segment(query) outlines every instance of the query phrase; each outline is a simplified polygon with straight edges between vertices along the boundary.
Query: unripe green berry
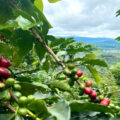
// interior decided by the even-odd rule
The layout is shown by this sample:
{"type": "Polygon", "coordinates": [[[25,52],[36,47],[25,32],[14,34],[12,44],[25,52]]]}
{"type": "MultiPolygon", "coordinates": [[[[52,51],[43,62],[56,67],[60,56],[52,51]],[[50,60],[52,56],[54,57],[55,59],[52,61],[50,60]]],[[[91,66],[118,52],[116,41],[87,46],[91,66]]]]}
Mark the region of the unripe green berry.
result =
{"type": "Polygon", "coordinates": [[[33,95],[29,95],[27,98],[29,103],[30,102],[31,102],[35,100],[35,97],[33,95]]]}
{"type": "Polygon", "coordinates": [[[22,95],[20,92],[16,91],[15,90],[14,95],[18,98],[20,98],[22,95]]]}
{"type": "Polygon", "coordinates": [[[8,86],[13,86],[15,82],[15,79],[11,78],[9,78],[5,81],[5,85],[8,86]]]}
{"type": "Polygon", "coordinates": [[[25,108],[19,108],[18,110],[18,114],[22,116],[25,116],[27,113],[27,109],[25,108]]]}
{"type": "Polygon", "coordinates": [[[17,84],[13,84],[15,85],[13,86],[15,90],[21,90],[21,85],[17,84]]]}
{"type": "Polygon", "coordinates": [[[27,97],[23,96],[21,97],[20,97],[18,101],[19,105],[24,106],[28,103],[28,101],[27,97]]]}

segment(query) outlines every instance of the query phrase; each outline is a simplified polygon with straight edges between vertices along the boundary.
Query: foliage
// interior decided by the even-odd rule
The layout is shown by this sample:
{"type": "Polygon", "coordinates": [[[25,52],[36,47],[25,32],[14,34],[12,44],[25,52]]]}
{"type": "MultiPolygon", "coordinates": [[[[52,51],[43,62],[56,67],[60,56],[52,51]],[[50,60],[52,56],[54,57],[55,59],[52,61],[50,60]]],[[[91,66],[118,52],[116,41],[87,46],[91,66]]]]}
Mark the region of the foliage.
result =
{"type": "MultiPolygon", "coordinates": [[[[33,120],[31,119],[40,120],[70,120],[72,112],[90,111],[99,112],[99,114],[103,113],[107,116],[111,116],[116,117],[120,115],[119,111],[120,107],[115,105],[111,106],[100,105],[100,98],[98,104],[89,97],[91,96],[84,93],[84,89],[86,82],[89,78],[85,74],[82,76],[82,72],[78,74],[78,69],[89,70],[90,78],[93,82],[93,86],[90,88],[97,91],[98,96],[103,95],[110,98],[108,88],[106,85],[103,90],[98,86],[101,82],[101,76],[104,77],[98,71],[97,67],[108,67],[105,61],[98,58],[94,53],[96,47],[89,45],[84,45],[84,43],[75,41],[74,38],[67,38],[55,37],[48,34],[49,30],[52,26],[45,17],[43,13],[43,8],[44,8],[42,0],[1,0],[0,3],[0,32],[1,36],[0,45],[0,55],[8,58],[12,61],[12,65],[10,68],[6,68],[7,73],[0,74],[0,104],[0,119],[5,120],[33,120]],[[11,78],[7,79],[8,75],[9,71],[11,72],[11,78]],[[78,55],[81,54],[81,56],[78,55]]],[[[0,62],[1,72],[4,68],[1,57],[0,62]]],[[[51,3],[54,3],[61,0],[47,0],[51,3]]]]}

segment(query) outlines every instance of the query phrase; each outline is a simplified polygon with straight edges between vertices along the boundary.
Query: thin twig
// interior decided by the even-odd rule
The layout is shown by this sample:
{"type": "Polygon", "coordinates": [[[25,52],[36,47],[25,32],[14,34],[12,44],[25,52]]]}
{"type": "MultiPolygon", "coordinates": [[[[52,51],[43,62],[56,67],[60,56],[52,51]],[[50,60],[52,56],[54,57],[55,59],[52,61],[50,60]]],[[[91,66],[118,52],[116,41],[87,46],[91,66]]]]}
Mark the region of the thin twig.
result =
{"type": "Polygon", "coordinates": [[[18,98],[15,96],[11,88],[9,90],[10,94],[15,101],[18,102],[18,98]]]}
{"type": "Polygon", "coordinates": [[[15,113],[16,111],[14,107],[7,102],[3,102],[3,104],[13,112],[15,113]]]}

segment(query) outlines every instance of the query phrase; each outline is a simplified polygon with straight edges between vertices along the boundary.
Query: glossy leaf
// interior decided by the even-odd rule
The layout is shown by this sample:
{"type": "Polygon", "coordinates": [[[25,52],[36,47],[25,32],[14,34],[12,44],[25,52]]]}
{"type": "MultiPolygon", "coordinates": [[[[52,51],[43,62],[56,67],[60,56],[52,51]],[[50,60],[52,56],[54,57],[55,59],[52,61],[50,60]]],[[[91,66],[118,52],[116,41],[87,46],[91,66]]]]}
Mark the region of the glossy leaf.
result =
{"type": "Polygon", "coordinates": [[[89,65],[90,66],[86,66],[92,75],[95,80],[97,84],[98,86],[101,80],[100,74],[99,73],[94,67],[89,65]]]}
{"type": "Polygon", "coordinates": [[[35,0],[34,3],[34,4],[39,10],[43,12],[43,1],[41,0],[35,0]]]}
{"type": "Polygon", "coordinates": [[[107,113],[105,112],[112,113],[113,113],[112,109],[109,108],[105,106],[99,104],[87,102],[78,101],[74,101],[70,103],[70,107],[72,112],[76,112],[87,111],[91,111],[92,112],[93,111],[98,112],[102,112],[107,113]]]}
{"type": "Polygon", "coordinates": [[[50,108],[49,107],[49,111],[53,117],[54,116],[57,120],[70,120],[70,108],[67,102],[59,102],[55,104],[50,108]]]}

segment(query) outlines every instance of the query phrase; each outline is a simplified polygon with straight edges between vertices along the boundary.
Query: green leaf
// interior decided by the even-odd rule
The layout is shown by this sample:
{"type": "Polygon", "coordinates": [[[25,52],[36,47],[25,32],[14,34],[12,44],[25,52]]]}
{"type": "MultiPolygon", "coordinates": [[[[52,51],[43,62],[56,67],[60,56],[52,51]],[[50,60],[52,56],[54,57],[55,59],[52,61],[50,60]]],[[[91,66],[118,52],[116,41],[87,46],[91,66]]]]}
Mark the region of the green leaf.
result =
{"type": "Polygon", "coordinates": [[[11,114],[13,113],[9,114],[0,114],[0,120],[12,120],[15,115],[16,114],[11,114]]]}
{"type": "Polygon", "coordinates": [[[44,91],[43,92],[47,90],[48,88],[48,86],[38,82],[29,83],[27,82],[22,82],[18,83],[22,86],[22,91],[21,91],[23,95],[35,94],[34,93],[36,92],[36,88],[38,90],[44,91]]]}
{"type": "Polygon", "coordinates": [[[87,65],[89,66],[86,66],[89,70],[91,73],[97,84],[98,86],[101,80],[101,78],[99,73],[93,66],[87,65]]]}
{"type": "Polygon", "coordinates": [[[72,112],[78,112],[89,111],[93,112],[92,111],[98,112],[109,113],[113,113],[112,109],[109,108],[105,106],[99,104],[86,102],[78,101],[74,101],[70,103],[70,107],[72,112]]]}
{"type": "Polygon", "coordinates": [[[18,25],[16,21],[14,20],[10,20],[8,21],[4,24],[0,25],[0,30],[7,29],[11,29],[9,30],[16,28],[18,25]]]}
{"type": "Polygon", "coordinates": [[[14,31],[14,32],[11,38],[10,39],[11,44],[16,47],[15,48],[14,50],[17,54],[17,56],[14,56],[13,59],[14,64],[17,66],[21,63],[23,58],[28,54],[33,47],[33,44],[35,39],[32,34],[28,31],[24,31],[19,29],[19,30],[14,31]]]}
{"type": "Polygon", "coordinates": [[[6,0],[0,0],[0,24],[3,24],[9,20],[14,18],[13,11],[12,9],[6,0]]]}
{"type": "Polygon", "coordinates": [[[70,91],[72,90],[68,83],[65,83],[68,81],[64,80],[62,81],[56,80],[55,80],[51,82],[50,85],[55,88],[55,87],[61,89],[61,90],[70,91]]]}
{"type": "Polygon", "coordinates": [[[70,112],[70,108],[68,103],[66,102],[59,102],[55,104],[54,103],[53,107],[49,108],[49,112],[52,113],[50,114],[56,118],[56,120],[70,120],[70,115],[71,117],[70,112]]]}
{"type": "Polygon", "coordinates": [[[12,48],[7,44],[2,42],[0,42],[0,54],[8,57],[11,56],[12,56],[13,52],[12,48]]]}
{"type": "Polygon", "coordinates": [[[4,90],[6,91],[1,91],[0,94],[0,100],[5,98],[8,94],[8,90],[4,90]]]}
{"type": "Polygon", "coordinates": [[[41,24],[43,23],[41,21],[37,23],[38,22],[34,23],[33,23],[27,19],[21,16],[19,16],[19,18],[18,16],[16,20],[20,28],[22,28],[24,30],[28,30],[28,29],[41,24]]]}
{"type": "Polygon", "coordinates": [[[51,3],[54,3],[62,0],[47,0],[51,3]]]}
{"type": "Polygon", "coordinates": [[[91,65],[95,66],[93,65],[98,65],[103,67],[107,67],[107,63],[103,60],[97,58],[95,54],[91,53],[89,53],[85,55],[86,56],[82,58],[82,62],[84,62],[82,64],[86,65],[84,64],[88,65],[87,64],[91,65]]]}
{"type": "Polygon", "coordinates": [[[34,47],[37,54],[40,60],[42,60],[43,59],[46,52],[46,50],[40,43],[36,41],[35,43],[35,47],[34,47]]]}
{"type": "Polygon", "coordinates": [[[33,101],[28,105],[30,106],[28,106],[31,111],[34,111],[34,113],[39,114],[40,118],[41,117],[47,118],[49,115],[46,105],[44,101],[45,100],[38,99],[33,101]]]}
{"type": "Polygon", "coordinates": [[[43,12],[43,1],[41,0],[35,0],[34,3],[34,4],[39,10],[43,12]]]}

